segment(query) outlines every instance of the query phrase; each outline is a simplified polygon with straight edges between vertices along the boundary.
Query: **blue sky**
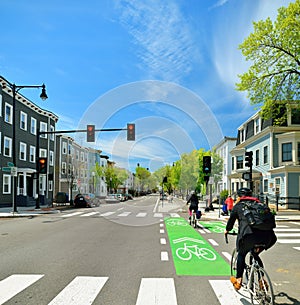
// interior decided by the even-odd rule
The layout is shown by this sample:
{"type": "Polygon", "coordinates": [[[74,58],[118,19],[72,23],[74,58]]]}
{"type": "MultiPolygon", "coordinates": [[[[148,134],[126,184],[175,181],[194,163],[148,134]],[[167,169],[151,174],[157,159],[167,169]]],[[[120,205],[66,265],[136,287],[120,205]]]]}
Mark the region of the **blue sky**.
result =
{"type": "Polygon", "coordinates": [[[44,102],[40,100],[37,90],[23,89],[21,93],[43,108],[54,112],[59,118],[56,130],[84,129],[87,124],[95,124],[97,128],[125,128],[128,122],[136,123],[136,142],[126,141],[126,131],[97,133],[95,143],[85,144],[85,135],[77,133],[72,135],[79,143],[100,149],[120,166],[133,170],[138,162],[144,167],[149,167],[151,171],[179,159],[181,154],[199,148],[210,149],[225,136],[236,136],[238,127],[256,111],[249,103],[246,94],[235,90],[235,83],[239,81],[237,75],[245,72],[249,66],[237,47],[253,30],[253,22],[271,17],[275,21],[278,8],[294,1],[282,0],[81,0],[48,1],[27,0],[2,0],[0,14],[1,35],[0,46],[0,74],[8,80],[19,85],[32,85],[45,83],[49,99],[44,102]]]}

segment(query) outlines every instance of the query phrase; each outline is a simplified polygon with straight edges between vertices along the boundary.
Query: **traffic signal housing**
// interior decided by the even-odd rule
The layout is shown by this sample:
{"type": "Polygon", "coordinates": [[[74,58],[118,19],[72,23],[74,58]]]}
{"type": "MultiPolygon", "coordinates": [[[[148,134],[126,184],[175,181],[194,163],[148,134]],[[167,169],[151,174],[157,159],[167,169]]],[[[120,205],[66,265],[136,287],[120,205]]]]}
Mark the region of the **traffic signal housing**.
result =
{"type": "Polygon", "coordinates": [[[87,142],[95,142],[95,125],[87,125],[87,142]]]}
{"type": "Polygon", "coordinates": [[[41,174],[47,174],[47,158],[45,157],[40,157],[38,160],[38,172],[41,174]]]}
{"type": "Polygon", "coordinates": [[[249,151],[245,152],[245,166],[251,168],[252,168],[253,162],[253,153],[252,151],[249,151]]]}
{"type": "Polygon", "coordinates": [[[203,173],[206,174],[210,174],[211,172],[211,156],[203,156],[203,173]]]}
{"type": "Polygon", "coordinates": [[[130,141],[135,141],[135,124],[133,123],[128,123],[127,126],[127,140],[130,141]]]}

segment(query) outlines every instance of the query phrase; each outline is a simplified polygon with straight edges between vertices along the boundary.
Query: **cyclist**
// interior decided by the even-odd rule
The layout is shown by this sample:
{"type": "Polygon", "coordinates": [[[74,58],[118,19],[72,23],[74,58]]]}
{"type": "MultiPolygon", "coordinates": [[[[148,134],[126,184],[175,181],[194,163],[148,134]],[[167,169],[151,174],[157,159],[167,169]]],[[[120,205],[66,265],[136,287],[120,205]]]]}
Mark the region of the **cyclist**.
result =
{"type": "MultiPolygon", "coordinates": [[[[258,199],[252,196],[252,191],[247,188],[242,188],[237,191],[238,197],[237,202],[233,208],[229,218],[226,225],[225,234],[232,230],[235,222],[237,219],[239,225],[237,238],[236,243],[236,248],[238,252],[237,259],[237,270],[236,277],[231,276],[230,280],[236,290],[241,289],[243,273],[245,268],[245,260],[246,254],[254,248],[254,245],[259,244],[264,245],[264,248],[266,250],[273,246],[276,242],[277,239],[273,230],[264,231],[256,229],[251,228],[243,212],[243,201],[248,200],[255,201],[259,201],[258,199]]],[[[259,249],[261,250],[253,254],[258,263],[262,268],[263,266],[262,260],[259,258],[259,254],[263,249],[259,249]]]]}
{"type": "Polygon", "coordinates": [[[189,218],[190,220],[193,212],[194,210],[195,214],[197,213],[198,209],[199,201],[197,196],[193,190],[191,193],[191,195],[187,201],[187,206],[190,202],[189,209],[189,218]]]}

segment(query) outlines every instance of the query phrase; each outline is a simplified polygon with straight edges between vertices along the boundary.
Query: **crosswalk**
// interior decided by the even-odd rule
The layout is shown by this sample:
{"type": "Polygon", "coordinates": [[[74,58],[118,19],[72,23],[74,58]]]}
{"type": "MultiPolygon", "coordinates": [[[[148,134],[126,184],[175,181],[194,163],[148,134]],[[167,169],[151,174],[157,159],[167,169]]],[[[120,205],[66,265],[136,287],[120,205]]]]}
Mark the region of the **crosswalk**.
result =
{"type": "MultiPolygon", "coordinates": [[[[288,225],[277,225],[275,231],[277,238],[277,242],[280,244],[288,244],[293,246],[293,249],[300,251],[300,227],[298,228],[292,228],[288,225]]],[[[294,223],[297,224],[299,223],[294,223]]]]}
{"type": "MultiPolygon", "coordinates": [[[[105,285],[109,281],[109,277],[85,276],[77,276],[68,284],[55,296],[53,298],[48,305],[80,305],[93,304],[95,300],[105,285]]],[[[135,305],[178,305],[178,301],[176,287],[174,278],[142,278],[140,284],[135,305]]],[[[18,294],[22,293],[26,294],[26,289],[38,282],[46,275],[43,274],[14,274],[0,281],[0,305],[12,299],[18,294]]],[[[227,301],[230,300],[230,304],[233,305],[240,304],[240,300],[239,297],[233,289],[229,280],[210,280],[209,283],[211,288],[220,304],[228,305],[227,301]],[[226,294],[220,292],[220,289],[224,289],[223,292],[226,291],[226,294]]]]}
{"type": "Polygon", "coordinates": [[[69,212],[65,213],[61,213],[60,217],[64,218],[79,217],[105,217],[116,216],[122,218],[128,217],[129,216],[138,218],[155,217],[153,218],[174,217],[180,217],[179,213],[175,213],[169,212],[171,213],[153,212],[145,212],[135,211],[137,212],[129,211],[118,211],[120,210],[112,211],[101,212],[99,211],[95,211],[89,212],[91,211],[81,210],[83,211],[69,212]]]}

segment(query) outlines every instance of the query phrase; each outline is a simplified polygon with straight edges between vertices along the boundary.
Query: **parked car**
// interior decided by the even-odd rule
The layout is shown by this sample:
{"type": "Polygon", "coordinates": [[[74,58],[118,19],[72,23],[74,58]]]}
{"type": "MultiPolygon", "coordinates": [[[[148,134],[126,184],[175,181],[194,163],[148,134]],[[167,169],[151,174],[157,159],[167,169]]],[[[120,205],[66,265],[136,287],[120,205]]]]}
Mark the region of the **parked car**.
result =
{"type": "Polygon", "coordinates": [[[54,200],[54,202],[57,204],[55,205],[60,205],[65,204],[69,202],[68,194],[64,192],[58,192],[55,197],[54,200]]]}

